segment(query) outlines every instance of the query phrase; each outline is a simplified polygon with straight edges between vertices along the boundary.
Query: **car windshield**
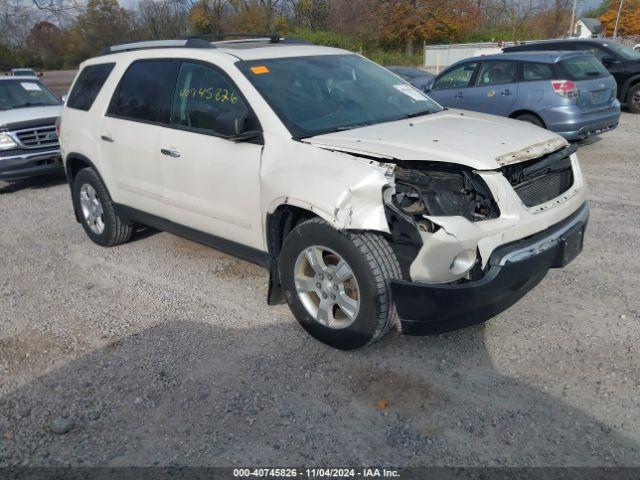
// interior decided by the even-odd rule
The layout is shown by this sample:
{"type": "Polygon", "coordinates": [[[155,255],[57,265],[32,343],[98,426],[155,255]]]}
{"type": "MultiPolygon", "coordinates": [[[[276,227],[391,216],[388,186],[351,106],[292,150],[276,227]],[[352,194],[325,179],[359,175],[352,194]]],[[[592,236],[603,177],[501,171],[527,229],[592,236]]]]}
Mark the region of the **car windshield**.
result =
{"type": "Polygon", "coordinates": [[[5,110],[38,106],[43,106],[58,105],[62,102],[39,82],[27,80],[4,80],[0,82],[0,110],[5,110]]]}
{"type": "Polygon", "coordinates": [[[576,81],[600,78],[609,76],[608,72],[601,62],[591,55],[583,55],[563,60],[561,63],[567,73],[570,80],[576,81]]]}
{"type": "Polygon", "coordinates": [[[298,57],[240,62],[238,66],[271,106],[296,138],[301,138],[429,114],[441,110],[440,106],[422,93],[377,64],[355,54],[298,57]]]}
{"type": "Polygon", "coordinates": [[[640,53],[636,52],[632,48],[613,42],[611,42],[606,45],[613,51],[620,56],[627,60],[640,60],[640,53]]]}
{"type": "Polygon", "coordinates": [[[17,76],[36,76],[36,74],[33,70],[29,69],[18,69],[14,70],[14,75],[17,76]]]}

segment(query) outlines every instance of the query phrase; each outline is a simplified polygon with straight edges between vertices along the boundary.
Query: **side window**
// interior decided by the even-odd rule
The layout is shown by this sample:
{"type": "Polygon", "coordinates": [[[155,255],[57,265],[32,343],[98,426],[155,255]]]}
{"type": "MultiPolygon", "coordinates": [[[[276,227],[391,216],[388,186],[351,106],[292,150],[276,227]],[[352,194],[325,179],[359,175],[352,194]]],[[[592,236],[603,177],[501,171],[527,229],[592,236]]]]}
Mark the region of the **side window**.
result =
{"type": "Polygon", "coordinates": [[[522,80],[527,81],[550,80],[554,78],[553,70],[550,64],[526,62],[522,64],[522,80]]]}
{"type": "Polygon", "coordinates": [[[173,103],[172,125],[184,127],[205,133],[217,133],[216,124],[217,119],[223,115],[229,114],[237,118],[249,114],[249,110],[235,87],[228,78],[215,68],[197,63],[183,62],[180,67],[173,103]]]}
{"type": "Polygon", "coordinates": [[[178,62],[173,60],[144,60],[135,62],[129,67],[122,78],[119,86],[109,108],[108,114],[128,119],[169,124],[170,120],[171,107],[177,72],[178,62]]]}
{"type": "Polygon", "coordinates": [[[602,64],[604,57],[611,57],[611,55],[604,50],[598,47],[591,44],[578,44],[575,49],[579,51],[584,51],[593,54],[602,64]]]}
{"type": "Polygon", "coordinates": [[[90,109],[93,103],[114,67],[116,63],[109,63],[105,64],[91,65],[83,68],[78,77],[67,101],[67,107],[87,111],[90,109]]]}
{"type": "Polygon", "coordinates": [[[438,79],[434,83],[432,90],[441,90],[459,88],[464,88],[469,86],[469,83],[477,66],[477,62],[463,64],[457,67],[444,74],[438,79]]]}
{"type": "Polygon", "coordinates": [[[517,79],[517,62],[511,61],[491,61],[489,62],[483,62],[481,69],[476,82],[476,86],[487,86],[492,85],[514,83],[517,79]]]}

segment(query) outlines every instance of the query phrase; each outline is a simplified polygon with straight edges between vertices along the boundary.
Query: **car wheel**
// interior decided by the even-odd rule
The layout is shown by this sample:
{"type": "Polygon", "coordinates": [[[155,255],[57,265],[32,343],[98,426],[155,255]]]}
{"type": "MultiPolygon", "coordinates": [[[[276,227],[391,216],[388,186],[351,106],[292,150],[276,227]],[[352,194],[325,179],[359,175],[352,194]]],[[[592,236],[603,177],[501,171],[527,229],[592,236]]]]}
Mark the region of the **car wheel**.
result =
{"type": "Polygon", "coordinates": [[[521,114],[516,117],[515,118],[515,119],[533,124],[540,127],[545,128],[544,124],[540,118],[533,114],[528,114],[524,113],[526,114],[521,114]]]}
{"type": "Polygon", "coordinates": [[[628,109],[633,113],[637,114],[640,113],[640,83],[639,83],[631,87],[627,95],[627,101],[626,101],[628,109]]]}
{"type": "Polygon", "coordinates": [[[346,350],[360,347],[376,341],[387,333],[395,321],[395,307],[393,303],[389,283],[391,279],[402,277],[397,259],[387,240],[381,235],[369,232],[337,231],[322,219],[313,219],[296,226],[285,239],[279,261],[280,277],[287,301],[293,314],[305,330],[317,339],[333,347],[346,350]]]}
{"type": "Polygon", "coordinates": [[[74,206],[79,215],[81,223],[85,231],[92,241],[102,246],[116,246],[129,240],[133,229],[116,214],[112,200],[104,184],[95,170],[91,168],[85,168],[78,173],[73,183],[73,198],[74,206]]]}

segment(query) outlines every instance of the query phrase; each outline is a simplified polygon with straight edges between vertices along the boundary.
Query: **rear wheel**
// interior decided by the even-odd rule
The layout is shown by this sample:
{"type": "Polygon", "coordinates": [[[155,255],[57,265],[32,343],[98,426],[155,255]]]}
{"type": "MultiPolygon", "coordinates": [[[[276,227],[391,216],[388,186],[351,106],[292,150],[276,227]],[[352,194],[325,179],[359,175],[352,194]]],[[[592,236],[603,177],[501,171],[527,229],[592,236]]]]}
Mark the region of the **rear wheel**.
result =
{"type": "Polygon", "coordinates": [[[73,200],[75,208],[79,215],[82,226],[89,237],[96,243],[102,246],[116,246],[129,240],[133,229],[116,214],[112,200],[105,186],[96,171],[91,168],[85,168],[78,173],[74,181],[73,190],[73,200]]]}
{"type": "Polygon", "coordinates": [[[640,114],[640,83],[639,83],[631,87],[627,95],[627,101],[626,99],[627,106],[630,111],[635,114],[640,114]]]}
{"type": "Polygon", "coordinates": [[[533,114],[525,113],[519,115],[515,117],[515,119],[533,124],[540,127],[545,128],[545,126],[541,119],[537,116],[533,114]]]}
{"type": "Polygon", "coordinates": [[[400,268],[394,253],[386,239],[378,234],[367,232],[339,232],[321,219],[313,219],[299,225],[286,237],[280,257],[280,275],[286,298],[292,312],[303,328],[318,340],[340,349],[354,349],[373,342],[381,338],[389,331],[395,320],[395,311],[388,282],[394,278],[401,278],[400,268]]]}

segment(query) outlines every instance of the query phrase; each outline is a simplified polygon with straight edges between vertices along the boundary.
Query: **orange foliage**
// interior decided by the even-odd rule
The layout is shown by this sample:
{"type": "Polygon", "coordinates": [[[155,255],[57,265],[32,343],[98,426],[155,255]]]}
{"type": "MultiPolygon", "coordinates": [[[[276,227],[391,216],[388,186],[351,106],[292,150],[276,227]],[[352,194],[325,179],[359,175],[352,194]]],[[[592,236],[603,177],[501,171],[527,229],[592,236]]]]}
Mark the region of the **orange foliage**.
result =
{"type": "MultiPolygon", "coordinates": [[[[627,35],[640,35],[640,0],[624,0],[618,28],[618,35],[624,36],[627,35]]],[[[617,14],[620,4],[620,0],[613,0],[610,7],[600,18],[600,20],[604,26],[606,35],[612,35],[614,32],[617,14]]]]}

